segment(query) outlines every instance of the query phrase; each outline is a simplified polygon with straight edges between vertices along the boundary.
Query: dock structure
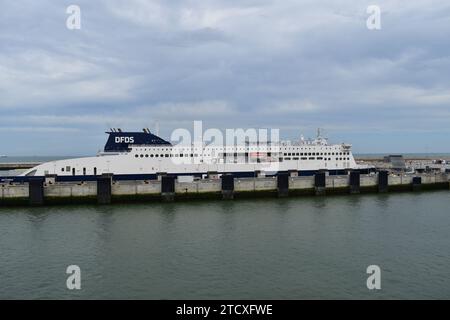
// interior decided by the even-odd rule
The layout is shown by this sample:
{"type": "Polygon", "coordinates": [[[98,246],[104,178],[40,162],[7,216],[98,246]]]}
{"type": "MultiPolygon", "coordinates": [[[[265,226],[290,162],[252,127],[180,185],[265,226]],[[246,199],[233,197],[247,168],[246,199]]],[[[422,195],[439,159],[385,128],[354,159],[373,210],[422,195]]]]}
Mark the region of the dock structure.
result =
{"type": "Polygon", "coordinates": [[[21,205],[31,205],[35,206],[55,204],[78,203],[89,203],[106,204],[122,202],[144,201],[148,202],[163,201],[167,202],[188,199],[210,198],[215,199],[235,199],[253,197],[287,197],[304,195],[355,194],[373,192],[415,191],[433,189],[449,189],[450,173],[424,173],[411,175],[403,174],[390,174],[386,171],[370,174],[361,174],[355,171],[349,171],[348,175],[329,175],[325,172],[319,172],[312,176],[299,176],[294,173],[280,173],[276,176],[266,177],[256,173],[254,178],[237,178],[230,174],[221,175],[217,174],[211,175],[205,179],[186,181],[163,173],[156,180],[115,180],[112,174],[99,176],[93,181],[58,181],[57,176],[34,177],[25,182],[13,182],[6,179],[0,182],[0,206],[21,205]]]}
{"type": "Polygon", "coordinates": [[[41,163],[22,162],[20,163],[0,163],[0,171],[16,170],[29,169],[33,168],[41,164],[41,163]]]}

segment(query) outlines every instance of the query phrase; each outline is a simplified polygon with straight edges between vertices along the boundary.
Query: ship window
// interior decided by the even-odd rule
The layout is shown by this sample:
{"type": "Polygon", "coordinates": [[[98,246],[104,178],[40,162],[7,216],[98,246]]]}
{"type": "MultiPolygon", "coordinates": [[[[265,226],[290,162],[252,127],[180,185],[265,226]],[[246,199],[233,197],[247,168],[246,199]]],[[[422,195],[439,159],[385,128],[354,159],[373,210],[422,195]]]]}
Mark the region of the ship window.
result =
{"type": "Polygon", "coordinates": [[[299,158],[298,157],[294,157],[293,160],[299,160],[299,158]]]}
{"type": "Polygon", "coordinates": [[[159,155],[157,154],[155,154],[155,157],[159,157],[159,155]]]}
{"type": "Polygon", "coordinates": [[[168,158],[169,156],[169,154],[165,154],[165,157],[168,158]]]}
{"type": "Polygon", "coordinates": [[[135,158],[138,158],[138,155],[136,153],[135,158]]]}
{"type": "Polygon", "coordinates": [[[86,168],[83,168],[83,175],[86,175],[86,168]]]}
{"type": "Polygon", "coordinates": [[[144,156],[147,158],[150,156],[147,154],[144,156]]]}
{"type": "Polygon", "coordinates": [[[191,154],[190,153],[190,157],[193,157],[195,155],[191,154]]]}
{"type": "Polygon", "coordinates": [[[315,157],[310,157],[309,160],[315,160],[315,157]]]}
{"type": "Polygon", "coordinates": [[[306,157],[302,157],[301,160],[307,160],[307,158],[306,157]]]}
{"type": "Polygon", "coordinates": [[[153,158],[155,156],[152,154],[149,156],[153,158]]]}
{"type": "Polygon", "coordinates": [[[317,160],[323,160],[323,157],[318,157],[317,160]]]}
{"type": "Polygon", "coordinates": [[[286,156],[285,160],[291,160],[291,158],[287,157],[286,156]]]}
{"type": "Polygon", "coordinates": [[[139,156],[142,158],[145,156],[142,154],[139,156]]]}
{"type": "Polygon", "coordinates": [[[180,157],[183,157],[185,155],[181,154],[180,153],[180,157]]]}
{"type": "Polygon", "coordinates": [[[161,154],[160,157],[164,157],[164,154],[161,154]]]}
{"type": "Polygon", "coordinates": [[[94,175],[97,175],[97,169],[98,168],[94,167],[94,175]]]}
{"type": "Polygon", "coordinates": [[[64,172],[64,168],[61,168],[61,171],[64,172]]]}
{"type": "Polygon", "coordinates": [[[72,168],[72,175],[75,176],[75,168],[72,168]]]}
{"type": "Polygon", "coordinates": [[[66,166],[66,171],[69,172],[70,172],[71,168],[70,166],[66,166]]]}
{"type": "Polygon", "coordinates": [[[283,162],[283,158],[281,156],[279,159],[279,162],[283,162]]]}

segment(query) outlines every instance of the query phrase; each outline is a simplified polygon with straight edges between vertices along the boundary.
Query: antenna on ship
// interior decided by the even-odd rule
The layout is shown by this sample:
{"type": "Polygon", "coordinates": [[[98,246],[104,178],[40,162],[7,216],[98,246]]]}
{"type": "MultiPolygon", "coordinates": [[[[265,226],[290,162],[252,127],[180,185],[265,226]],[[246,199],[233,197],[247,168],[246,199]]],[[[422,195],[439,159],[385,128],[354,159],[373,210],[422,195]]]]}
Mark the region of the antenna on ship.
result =
{"type": "Polygon", "coordinates": [[[159,135],[159,122],[160,121],[156,120],[155,125],[155,132],[158,137],[159,135]]]}

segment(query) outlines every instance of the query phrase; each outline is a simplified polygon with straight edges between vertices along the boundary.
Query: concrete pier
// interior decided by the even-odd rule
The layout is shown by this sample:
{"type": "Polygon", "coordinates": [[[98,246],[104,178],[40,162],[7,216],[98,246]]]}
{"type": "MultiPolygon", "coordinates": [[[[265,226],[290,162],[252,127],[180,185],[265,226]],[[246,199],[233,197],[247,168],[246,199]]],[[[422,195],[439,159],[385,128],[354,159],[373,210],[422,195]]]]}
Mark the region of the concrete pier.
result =
{"type": "Polygon", "coordinates": [[[325,195],[326,193],[326,173],[324,172],[319,172],[315,174],[314,179],[315,194],[318,195],[325,195]]]}
{"type": "Polygon", "coordinates": [[[414,178],[413,176],[412,185],[412,191],[420,191],[421,189],[422,184],[422,180],[420,176],[415,176],[414,178]]]}
{"type": "Polygon", "coordinates": [[[163,200],[164,201],[169,202],[174,201],[175,195],[175,177],[169,176],[162,176],[161,179],[161,196],[163,200]]]}
{"type": "Polygon", "coordinates": [[[367,175],[356,172],[351,172],[347,175],[333,175],[329,176],[324,173],[319,173],[314,176],[294,176],[289,173],[283,173],[277,176],[266,177],[259,175],[252,178],[238,178],[228,174],[219,176],[211,174],[210,178],[188,181],[165,175],[156,180],[145,180],[115,181],[113,175],[105,175],[98,177],[97,181],[71,182],[59,182],[53,177],[42,178],[38,177],[32,179],[28,182],[16,183],[5,181],[0,183],[0,206],[19,205],[44,205],[74,203],[110,204],[109,203],[141,201],[148,202],[206,198],[219,199],[231,199],[245,197],[278,197],[325,194],[340,194],[376,192],[387,192],[438,189],[449,189],[450,183],[450,173],[428,173],[412,175],[393,175],[383,171],[376,174],[367,175]]]}
{"type": "Polygon", "coordinates": [[[97,178],[97,198],[98,204],[110,204],[112,199],[112,175],[105,174],[100,177],[97,178]]]}
{"type": "Polygon", "coordinates": [[[387,171],[379,171],[378,174],[378,192],[383,193],[388,192],[389,184],[389,180],[388,178],[389,176],[387,171]]]}
{"type": "Polygon", "coordinates": [[[39,177],[31,179],[28,185],[29,189],[29,204],[33,206],[42,205],[44,204],[44,183],[45,179],[43,178],[37,178],[39,177]]]}
{"type": "Polygon", "coordinates": [[[221,184],[222,198],[225,200],[230,200],[234,198],[234,188],[235,190],[234,183],[234,178],[232,174],[226,174],[221,176],[221,184]]]}
{"type": "Polygon", "coordinates": [[[287,173],[281,173],[277,175],[277,189],[278,197],[287,197],[289,194],[289,176],[291,176],[287,173]]]}
{"type": "Polygon", "coordinates": [[[356,171],[352,171],[350,172],[349,183],[349,190],[351,194],[359,194],[360,192],[361,181],[360,176],[360,172],[356,171]]]}

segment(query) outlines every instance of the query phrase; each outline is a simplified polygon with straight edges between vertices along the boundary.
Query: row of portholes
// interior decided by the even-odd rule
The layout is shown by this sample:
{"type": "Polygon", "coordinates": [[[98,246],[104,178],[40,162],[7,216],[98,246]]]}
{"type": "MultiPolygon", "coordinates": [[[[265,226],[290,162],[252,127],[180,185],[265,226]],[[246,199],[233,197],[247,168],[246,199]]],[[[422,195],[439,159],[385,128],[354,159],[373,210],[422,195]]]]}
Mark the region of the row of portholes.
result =
{"type": "Polygon", "coordinates": [[[146,157],[144,158],[153,157],[151,158],[156,157],[161,157],[161,158],[165,157],[167,158],[171,156],[168,154],[160,154],[162,155],[157,154],[153,155],[155,154],[144,154],[146,155],[142,154],[138,155],[139,154],[135,154],[135,158],[142,158],[146,157]]]}
{"type": "MultiPolygon", "coordinates": [[[[317,161],[318,160],[332,161],[332,158],[329,158],[317,157],[317,161]]],[[[303,157],[299,160],[316,160],[316,158],[314,157],[306,158],[308,157],[303,157]]],[[[341,160],[339,161],[346,160],[350,160],[350,158],[337,158],[335,159],[336,161],[341,160]]],[[[284,160],[291,160],[291,158],[289,157],[285,157],[284,160]]],[[[293,157],[292,160],[298,160],[300,159],[297,157],[293,157]]],[[[281,160],[284,158],[280,158],[281,160]]]]}
{"type": "Polygon", "coordinates": [[[336,152],[336,154],[334,152],[332,153],[326,153],[320,152],[322,153],[316,152],[311,153],[284,153],[284,156],[309,156],[324,155],[349,155],[349,153],[347,152],[341,153],[343,152],[339,153],[336,152]]]}
{"type": "MultiPolygon", "coordinates": [[[[196,154],[195,155],[193,154],[174,154],[176,155],[168,154],[135,154],[135,158],[149,158],[157,157],[155,158],[162,157],[160,158],[178,157],[197,157],[200,155],[196,154]]],[[[211,155],[206,155],[209,156],[211,155]]]]}

